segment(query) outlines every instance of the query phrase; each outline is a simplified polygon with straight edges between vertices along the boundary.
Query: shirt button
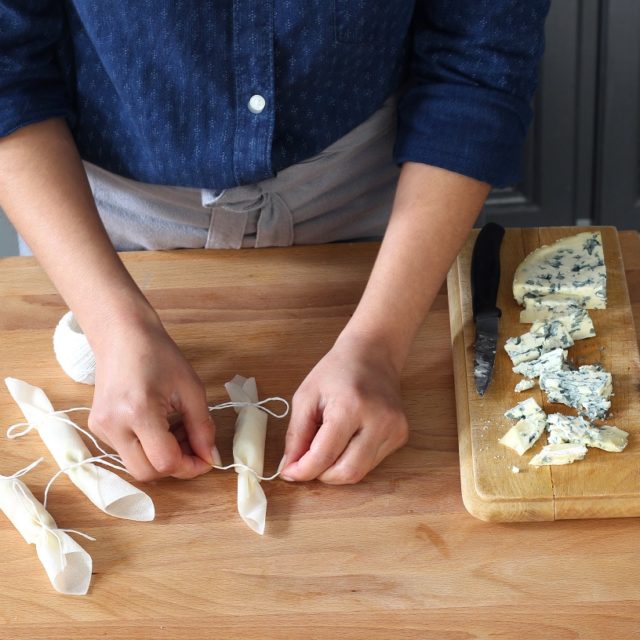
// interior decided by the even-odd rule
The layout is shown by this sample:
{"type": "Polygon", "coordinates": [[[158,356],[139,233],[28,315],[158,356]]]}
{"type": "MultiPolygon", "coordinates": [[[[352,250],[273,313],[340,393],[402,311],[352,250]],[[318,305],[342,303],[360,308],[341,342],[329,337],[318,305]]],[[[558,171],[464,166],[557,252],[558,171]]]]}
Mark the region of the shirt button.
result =
{"type": "Polygon", "coordinates": [[[251,113],[258,114],[262,112],[266,106],[266,102],[264,97],[260,95],[256,94],[251,97],[248,103],[248,108],[251,113]]]}

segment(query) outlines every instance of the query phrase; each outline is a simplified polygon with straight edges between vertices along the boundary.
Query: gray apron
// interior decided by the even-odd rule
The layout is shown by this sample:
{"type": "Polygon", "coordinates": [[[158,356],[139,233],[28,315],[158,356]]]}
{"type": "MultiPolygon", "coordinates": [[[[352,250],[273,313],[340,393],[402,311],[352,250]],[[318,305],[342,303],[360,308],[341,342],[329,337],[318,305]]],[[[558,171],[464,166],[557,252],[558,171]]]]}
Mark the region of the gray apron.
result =
{"type": "MultiPolygon", "coordinates": [[[[115,175],[88,162],[84,164],[100,216],[115,248],[121,251],[130,250],[192,248],[233,249],[251,247],[269,247],[381,238],[388,222],[399,171],[391,158],[395,138],[396,102],[392,97],[373,116],[316,156],[283,170],[274,177],[255,184],[218,191],[146,184],[115,175]]],[[[28,252],[23,243],[22,252],[28,252]]]]}

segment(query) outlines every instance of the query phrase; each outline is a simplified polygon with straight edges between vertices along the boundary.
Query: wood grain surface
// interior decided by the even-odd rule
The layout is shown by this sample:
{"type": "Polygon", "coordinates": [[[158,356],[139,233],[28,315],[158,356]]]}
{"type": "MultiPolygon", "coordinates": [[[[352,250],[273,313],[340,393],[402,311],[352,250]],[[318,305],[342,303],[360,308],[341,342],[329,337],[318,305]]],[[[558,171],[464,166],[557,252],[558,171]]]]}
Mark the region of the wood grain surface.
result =
{"type": "MultiPolygon", "coordinates": [[[[443,289],[418,337],[401,382],[412,432],[409,443],[356,486],[332,487],[313,482],[293,485],[278,480],[264,485],[269,502],[266,535],[262,538],[248,530],[235,513],[235,474],[213,472],[191,482],[165,480],[146,486],[156,503],[158,517],[151,524],[114,520],[96,510],[63,478],[50,495],[50,508],[59,525],[81,529],[97,538],[96,543],[82,542],[93,556],[95,572],[88,597],[64,597],[53,592],[34,552],[0,515],[0,639],[108,638],[201,639],[425,639],[458,640],[474,638],[634,638],[640,623],[640,578],[637,547],[638,520],[626,519],[500,524],[482,522],[466,513],[461,498],[448,309],[443,289]]],[[[128,254],[123,259],[208,387],[210,401],[223,399],[222,383],[238,372],[257,377],[262,393],[291,396],[309,368],[328,349],[358,300],[377,250],[377,245],[339,245],[278,250],[128,254]]],[[[67,380],[57,367],[51,349],[52,329],[65,308],[51,285],[31,258],[0,260],[0,374],[16,376],[43,387],[57,407],[91,403],[91,389],[67,380]]],[[[13,442],[0,437],[0,473],[10,473],[46,452],[35,434],[13,442]]],[[[636,320],[640,317],[640,238],[630,232],[621,238],[636,320]]],[[[280,458],[286,424],[270,419],[265,471],[274,469],[280,458]]],[[[234,416],[231,410],[217,415],[221,455],[229,462],[234,416]]],[[[54,468],[50,458],[25,479],[39,497],[54,468]]],[[[8,393],[0,388],[0,422],[5,426],[21,418],[8,393]]]]}
{"type": "Polygon", "coordinates": [[[609,418],[604,421],[630,433],[629,446],[619,455],[591,448],[585,459],[570,465],[531,467],[527,463],[546,443],[545,435],[523,457],[497,442],[515,423],[502,414],[527,397],[533,397],[546,413],[576,414],[575,410],[549,402],[538,387],[523,393],[514,392],[514,385],[523,378],[512,371],[512,363],[504,349],[506,338],[523,334],[531,325],[519,322],[520,307],[514,300],[512,290],[514,272],[523,259],[535,249],[587,229],[557,228],[507,230],[501,249],[501,277],[497,303],[502,312],[494,373],[489,389],[482,398],[476,393],[473,379],[475,328],[472,316],[470,277],[471,256],[476,235],[472,234],[452,269],[448,280],[456,386],[463,498],[469,512],[483,519],[504,522],[579,518],[640,516],[640,364],[633,318],[617,231],[612,227],[591,228],[601,231],[607,271],[607,310],[590,310],[597,337],[579,341],[569,350],[569,359],[577,365],[599,363],[612,373],[614,390],[609,418]],[[522,472],[512,473],[514,465],[522,472]]]}

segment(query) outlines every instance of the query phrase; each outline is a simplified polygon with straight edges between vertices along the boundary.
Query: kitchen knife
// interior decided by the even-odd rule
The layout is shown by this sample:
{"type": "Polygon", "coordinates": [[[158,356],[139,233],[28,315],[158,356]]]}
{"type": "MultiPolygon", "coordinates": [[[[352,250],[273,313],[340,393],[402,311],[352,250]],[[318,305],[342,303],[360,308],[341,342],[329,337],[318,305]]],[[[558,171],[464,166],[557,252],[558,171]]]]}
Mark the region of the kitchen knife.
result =
{"type": "Polygon", "coordinates": [[[495,360],[498,335],[498,328],[501,311],[496,305],[500,275],[500,248],[505,231],[503,227],[494,223],[488,223],[481,229],[474,246],[471,264],[471,280],[473,316],[476,328],[474,364],[474,377],[476,389],[479,395],[483,396],[491,381],[495,360]]]}

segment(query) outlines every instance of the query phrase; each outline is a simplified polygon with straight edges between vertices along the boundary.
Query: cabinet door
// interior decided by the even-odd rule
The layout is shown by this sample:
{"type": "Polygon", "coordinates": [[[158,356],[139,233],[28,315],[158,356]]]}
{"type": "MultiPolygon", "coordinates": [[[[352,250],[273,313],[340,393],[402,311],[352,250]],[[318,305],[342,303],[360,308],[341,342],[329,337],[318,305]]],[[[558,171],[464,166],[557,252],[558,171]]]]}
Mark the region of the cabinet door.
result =
{"type": "Polygon", "coordinates": [[[540,82],[534,103],[534,119],[525,145],[523,182],[513,188],[493,190],[478,221],[479,225],[492,220],[506,226],[536,226],[573,225],[582,218],[589,218],[591,213],[594,135],[594,115],[597,61],[598,0],[563,0],[552,3],[546,26],[546,45],[540,71],[540,82]]]}
{"type": "Polygon", "coordinates": [[[640,38],[640,2],[636,0],[607,0],[603,3],[601,87],[599,98],[599,131],[596,156],[597,176],[594,217],[597,224],[613,225],[621,229],[640,229],[640,38]]]}

